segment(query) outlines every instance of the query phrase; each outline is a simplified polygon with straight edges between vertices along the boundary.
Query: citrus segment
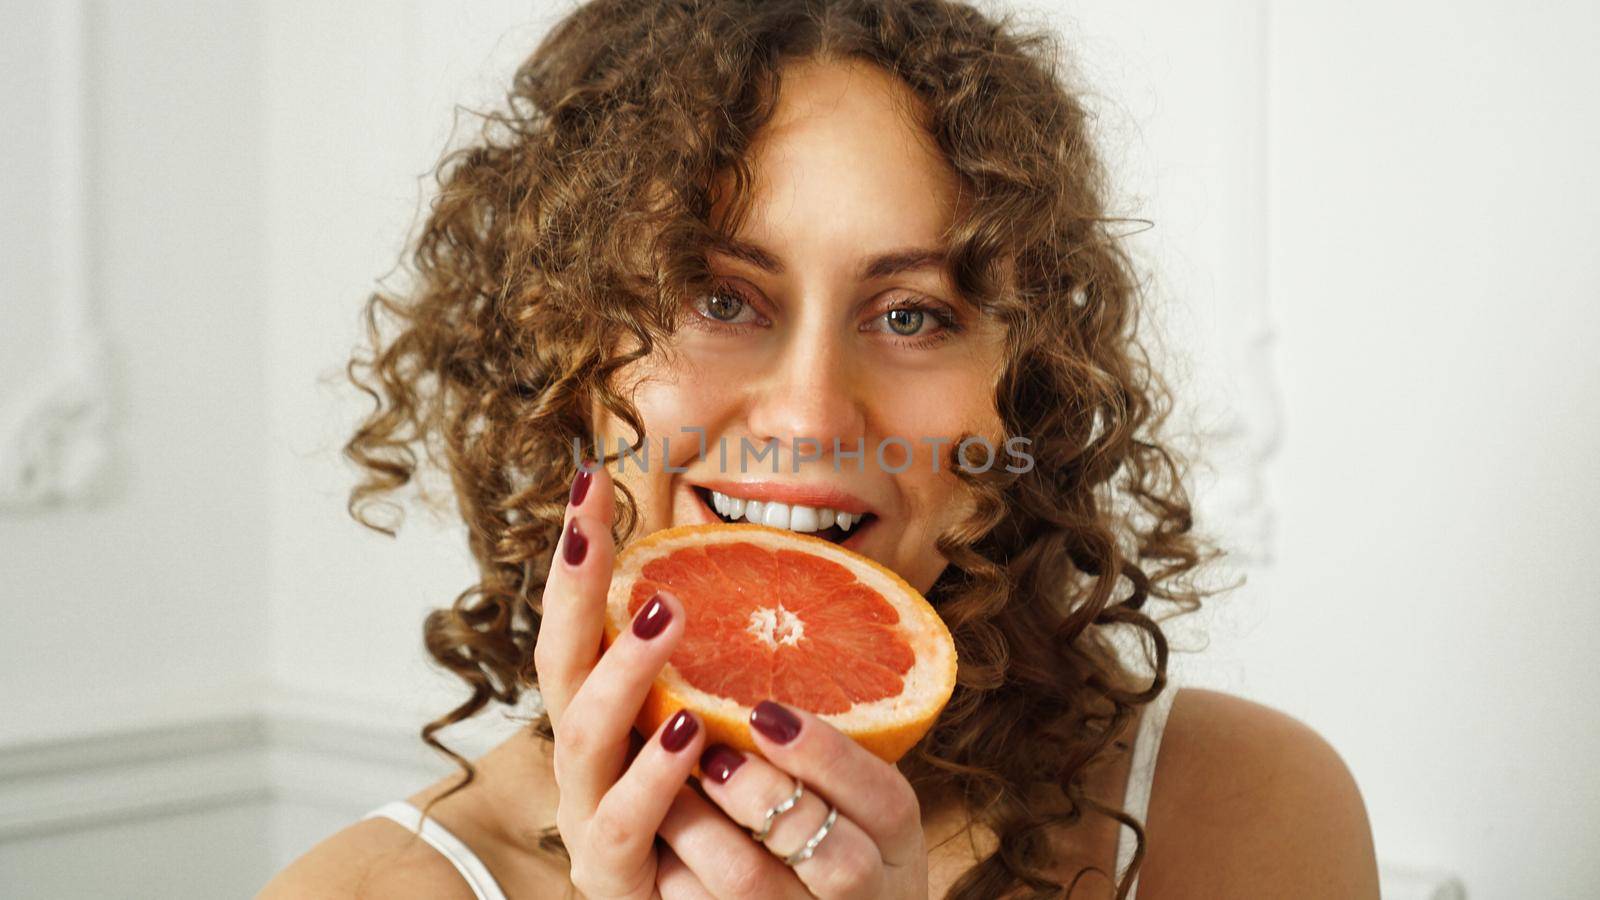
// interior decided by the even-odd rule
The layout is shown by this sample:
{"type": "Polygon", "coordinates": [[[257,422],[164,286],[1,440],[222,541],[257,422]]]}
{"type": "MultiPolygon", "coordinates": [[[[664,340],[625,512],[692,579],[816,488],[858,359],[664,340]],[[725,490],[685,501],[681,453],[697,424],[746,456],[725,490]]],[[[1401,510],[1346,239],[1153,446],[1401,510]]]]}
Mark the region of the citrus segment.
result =
{"type": "Polygon", "coordinates": [[[754,751],[747,724],[748,709],[768,698],[815,713],[890,762],[911,748],[932,724],[954,690],[955,646],[938,614],[917,591],[877,562],[819,538],[755,524],[717,524],[666,529],[648,536],[619,554],[607,608],[607,645],[658,589],[678,596],[687,614],[683,637],[653,686],[637,725],[646,735],[680,707],[694,708],[708,728],[709,738],[754,751]]]}

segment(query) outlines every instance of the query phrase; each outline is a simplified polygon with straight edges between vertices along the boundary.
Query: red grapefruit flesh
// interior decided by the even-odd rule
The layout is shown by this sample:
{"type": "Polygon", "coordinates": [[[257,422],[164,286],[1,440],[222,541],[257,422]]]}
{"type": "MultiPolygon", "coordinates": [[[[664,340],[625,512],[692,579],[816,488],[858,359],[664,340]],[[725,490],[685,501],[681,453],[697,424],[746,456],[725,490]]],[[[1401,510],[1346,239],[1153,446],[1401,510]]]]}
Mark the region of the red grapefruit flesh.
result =
{"type": "Polygon", "coordinates": [[[810,711],[888,762],[899,760],[930,729],[953,692],[957,664],[953,641],[942,619],[922,595],[893,572],[866,557],[814,536],[753,524],[689,525],[658,531],[629,546],[618,557],[608,600],[604,642],[608,645],[658,589],[678,597],[687,613],[684,637],[655,681],[636,725],[647,736],[681,707],[695,712],[707,728],[708,739],[755,752],[747,721],[751,708],[765,698],[810,711]]]}

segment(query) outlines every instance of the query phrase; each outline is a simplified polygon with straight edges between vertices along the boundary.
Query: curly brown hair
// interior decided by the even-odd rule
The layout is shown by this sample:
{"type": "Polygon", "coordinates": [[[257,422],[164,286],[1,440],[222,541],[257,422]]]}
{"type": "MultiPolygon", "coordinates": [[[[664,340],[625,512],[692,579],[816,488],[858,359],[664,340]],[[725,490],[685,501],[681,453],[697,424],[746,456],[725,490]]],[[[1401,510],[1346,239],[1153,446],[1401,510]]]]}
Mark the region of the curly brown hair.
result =
{"type": "MultiPolygon", "coordinates": [[[[370,296],[364,316],[371,353],[352,357],[346,373],[376,404],[344,450],[365,471],[349,497],[349,513],[368,528],[395,534],[368,512],[419,472],[418,450],[449,476],[481,578],[424,622],[426,650],[471,689],[467,700],[422,728],[422,739],[462,767],[451,794],[472,782],[474,766],[437,739],[436,732],[537,686],[532,660],[542,616],[541,596],[563,518],[574,444],[594,446],[589,413],[596,401],[644,437],[637,409],[614,389],[612,376],[669,337],[686,302],[711,284],[704,253],[716,233],[733,233],[752,183],[745,152],[775,106],[784,65],[802,59],[866,61],[898,76],[924,104],[920,117],[960,180],[962,201],[948,234],[952,276],[958,292],[1009,328],[1009,359],[993,398],[1009,435],[1027,435],[1035,464],[1027,473],[974,473],[952,466],[976,500],[974,515],[936,542],[950,564],[929,593],[958,645],[959,682],[942,718],[899,767],[922,797],[954,797],[999,839],[998,848],[958,878],[948,897],[993,898],[1024,886],[1035,896],[1060,893],[1048,835],[1094,811],[1132,827],[1138,844],[1119,899],[1145,856],[1143,823],[1086,795],[1087,774],[1121,747],[1116,735],[1166,684],[1168,644],[1149,600],[1170,602],[1173,614],[1197,608],[1208,593],[1193,576],[1221,552],[1195,534],[1182,456],[1158,436],[1173,406],[1140,341],[1142,286],[1107,209],[1110,182],[1092,147],[1090,110],[1068,84],[1056,34],[947,0],[593,0],[558,23],[517,71],[504,108],[484,113],[479,135],[438,162],[438,194],[410,251],[413,286],[370,296]],[[733,173],[729,222],[709,221],[718,173],[733,173]],[[398,326],[385,338],[380,317],[398,326]]],[[[633,496],[622,487],[616,539],[629,541],[638,519],[633,496]]],[[[553,826],[539,846],[566,855],[553,826]]],[[[532,727],[551,741],[548,714],[532,727]]]]}

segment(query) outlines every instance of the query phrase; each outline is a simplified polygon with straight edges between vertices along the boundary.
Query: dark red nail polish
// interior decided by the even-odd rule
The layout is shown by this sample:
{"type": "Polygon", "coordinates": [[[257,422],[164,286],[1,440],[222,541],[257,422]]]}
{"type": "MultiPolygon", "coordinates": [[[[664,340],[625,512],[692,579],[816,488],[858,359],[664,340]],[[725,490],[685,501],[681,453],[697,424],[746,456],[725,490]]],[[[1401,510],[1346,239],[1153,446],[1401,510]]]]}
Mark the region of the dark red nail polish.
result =
{"type": "Polygon", "coordinates": [[[671,620],[671,611],[661,599],[661,595],[658,591],[635,616],[632,626],[633,634],[642,639],[650,639],[660,634],[671,620]]]}
{"type": "Polygon", "coordinates": [[[698,725],[693,716],[689,714],[687,710],[679,710],[668,723],[661,734],[661,745],[670,752],[677,752],[682,750],[690,741],[698,730],[698,725]]]}
{"type": "Polygon", "coordinates": [[[593,472],[594,460],[585,459],[583,466],[577,474],[572,484],[569,499],[569,505],[573,507],[581,505],[588,491],[593,479],[593,472]]]}
{"type": "Polygon", "coordinates": [[[745,760],[744,755],[730,747],[720,743],[714,743],[704,750],[699,761],[699,765],[703,773],[716,783],[721,784],[726,782],[745,760]]]}
{"type": "Polygon", "coordinates": [[[569,520],[564,542],[564,559],[569,566],[577,566],[582,562],[586,554],[588,541],[578,528],[576,518],[569,520]]]}
{"type": "Polygon", "coordinates": [[[751,725],[772,741],[782,744],[792,741],[799,733],[801,726],[800,720],[784,707],[769,700],[763,700],[753,708],[750,718],[751,725]]]}

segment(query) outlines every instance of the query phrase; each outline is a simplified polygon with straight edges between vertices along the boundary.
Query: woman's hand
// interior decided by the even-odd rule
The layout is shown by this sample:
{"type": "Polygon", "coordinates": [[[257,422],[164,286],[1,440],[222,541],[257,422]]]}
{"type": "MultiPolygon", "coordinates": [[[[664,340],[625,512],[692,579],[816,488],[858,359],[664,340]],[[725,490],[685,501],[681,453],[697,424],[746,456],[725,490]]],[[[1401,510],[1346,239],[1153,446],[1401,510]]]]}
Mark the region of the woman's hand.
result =
{"type": "Polygon", "coordinates": [[[679,796],[660,831],[672,851],[663,853],[657,875],[663,900],[712,897],[723,898],[810,896],[825,898],[927,898],[928,892],[927,856],[918,797],[899,771],[811,713],[765,701],[751,715],[755,740],[766,760],[715,743],[701,755],[702,788],[727,815],[722,815],[696,795],[679,796]],[[760,830],[768,809],[792,796],[797,779],[804,785],[800,800],[773,820],[762,849],[745,830],[760,830]],[[807,858],[787,866],[782,858],[803,849],[829,816],[830,804],[837,810],[831,826],[807,858]],[[762,860],[730,855],[726,848],[742,844],[761,849],[762,860]]]}
{"type": "Polygon", "coordinates": [[[553,761],[559,797],[556,823],[571,857],[570,880],[590,900],[631,900],[656,896],[657,866],[656,831],[688,776],[705,739],[696,717],[684,710],[667,720],[629,762],[631,730],[651,684],[683,634],[684,612],[677,598],[661,594],[641,607],[631,629],[621,633],[603,655],[599,654],[614,552],[610,529],[616,512],[612,483],[603,466],[575,480],[561,537],[543,595],[543,616],[534,656],[539,686],[555,732],[553,761]]]}

